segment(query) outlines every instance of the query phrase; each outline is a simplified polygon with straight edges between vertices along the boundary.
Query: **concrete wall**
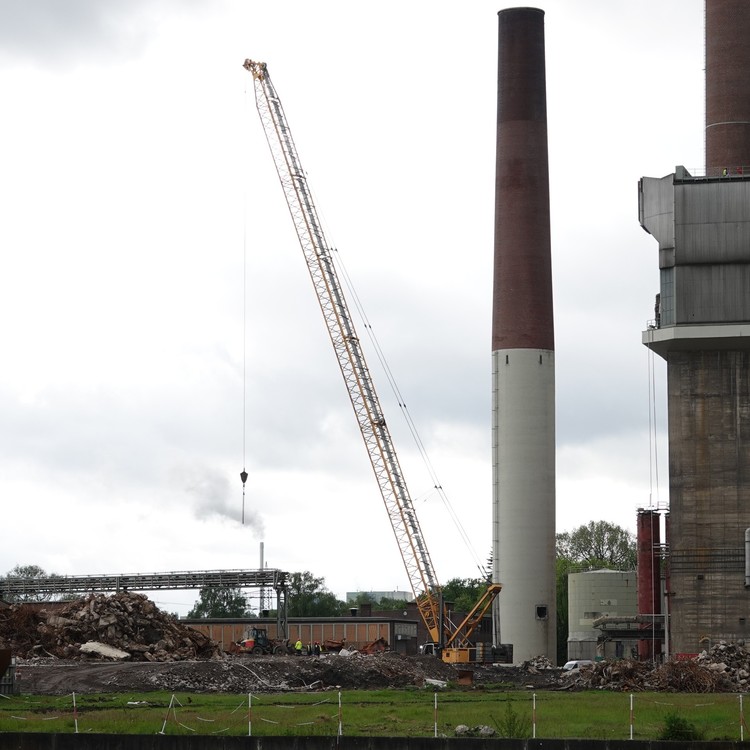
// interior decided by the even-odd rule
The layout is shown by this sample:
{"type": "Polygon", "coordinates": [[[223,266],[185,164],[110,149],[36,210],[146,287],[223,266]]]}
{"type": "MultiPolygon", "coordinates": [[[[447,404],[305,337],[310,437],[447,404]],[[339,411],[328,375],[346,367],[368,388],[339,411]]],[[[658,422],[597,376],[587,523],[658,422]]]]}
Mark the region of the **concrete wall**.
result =
{"type": "Polygon", "coordinates": [[[234,737],[147,735],[121,735],[4,733],[0,737],[0,748],[18,750],[240,750],[357,750],[673,750],[678,747],[682,750],[741,750],[747,745],[737,742],[672,742],[613,740],[541,739],[527,740],[459,738],[339,737],[234,737]]]}
{"type": "MultiPolygon", "coordinates": [[[[391,650],[406,654],[417,654],[417,621],[400,621],[380,620],[376,618],[365,620],[358,618],[325,619],[293,622],[291,619],[288,624],[288,639],[293,643],[299,638],[305,646],[315,642],[322,643],[327,640],[345,640],[350,647],[358,649],[380,638],[384,638],[389,644],[391,650]]],[[[243,639],[252,627],[266,628],[270,639],[277,638],[277,626],[275,620],[255,619],[215,619],[213,620],[181,620],[181,622],[201,632],[221,645],[224,651],[229,651],[229,644],[243,639]]]]}
{"type": "Polygon", "coordinates": [[[670,466],[670,596],[672,651],[694,653],[709,647],[719,640],[733,641],[750,638],[750,590],[745,588],[744,534],[750,523],[750,351],[698,351],[669,353],[668,392],[670,466]]]}
{"type": "Polygon", "coordinates": [[[544,654],[554,662],[556,658],[555,493],[555,441],[554,352],[528,349],[499,350],[492,354],[493,426],[493,580],[503,584],[503,589],[496,601],[499,623],[496,642],[513,644],[515,664],[544,654]]]}
{"type": "MultiPolygon", "coordinates": [[[[415,655],[419,653],[419,645],[429,641],[429,635],[414,602],[407,602],[396,610],[382,610],[366,615],[362,605],[359,615],[351,617],[304,618],[290,618],[287,623],[289,640],[293,643],[300,638],[305,646],[316,641],[322,643],[328,639],[336,641],[345,639],[351,648],[359,648],[380,638],[384,638],[389,644],[391,650],[403,655],[415,655]]],[[[253,627],[265,628],[272,639],[277,637],[277,623],[275,617],[251,619],[246,618],[180,619],[181,623],[196,629],[218,643],[227,652],[231,643],[244,639],[248,630],[253,627]]],[[[488,614],[482,620],[471,638],[475,645],[485,644],[488,650],[493,641],[492,618],[488,614]]],[[[460,623],[467,614],[453,610],[452,605],[447,604],[452,622],[460,623]]]]}

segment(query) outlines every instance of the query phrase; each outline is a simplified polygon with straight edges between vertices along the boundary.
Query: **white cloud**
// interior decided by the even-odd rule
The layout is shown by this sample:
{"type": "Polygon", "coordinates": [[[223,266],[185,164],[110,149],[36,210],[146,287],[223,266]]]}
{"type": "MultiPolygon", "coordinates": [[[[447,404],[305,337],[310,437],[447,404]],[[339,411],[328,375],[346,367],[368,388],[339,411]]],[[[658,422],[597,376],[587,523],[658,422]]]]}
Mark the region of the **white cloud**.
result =
{"type": "MultiPolygon", "coordinates": [[[[448,495],[482,560],[490,550],[490,321],[494,188],[497,9],[478,3],[389,3],[376,9],[332,0],[316,3],[65,3],[64,18],[56,2],[0,2],[0,88],[4,101],[4,138],[0,144],[1,258],[0,486],[10,538],[0,551],[0,571],[31,562],[62,574],[257,567],[260,541],[273,568],[313,571],[335,592],[407,587],[406,576],[355,425],[254,108],[251,77],[241,66],[246,56],[268,61],[333,244],[340,250],[448,495]],[[247,467],[246,524],[241,525],[242,467],[247,467]]],[[[637,225],[636,180],[702,162],[702,2],[669,0],[611,5],[580,0],[560,0],[546,15],[558,412],[558,529],[604,517],[634,529],[636,508],[649,502],[648,369],[640,339],[658,287],[656,245],[637,225]]],[[[442,580],[476,572],[413,447],[373,356],[371,364],[437,570],[442,580]]],[[[162,599],[181,602],[189,610],[190,595],[173,593],[162,599]]]]}

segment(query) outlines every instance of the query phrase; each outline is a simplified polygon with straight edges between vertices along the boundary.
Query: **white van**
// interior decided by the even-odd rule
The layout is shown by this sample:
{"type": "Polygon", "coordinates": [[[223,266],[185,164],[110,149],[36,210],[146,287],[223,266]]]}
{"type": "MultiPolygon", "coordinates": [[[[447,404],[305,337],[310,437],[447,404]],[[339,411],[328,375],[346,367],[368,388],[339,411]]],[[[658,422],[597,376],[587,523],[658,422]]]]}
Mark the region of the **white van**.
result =
{"type": "Polygon", "coordinates": [[[582,668],[590,668],[594,666],[594,662],[591,660],[587,660],[584,659],[580,660],[572,660],[565,663],[563,667],[562,666],[563,671],[567,671],[578,670],[582,668]]]}

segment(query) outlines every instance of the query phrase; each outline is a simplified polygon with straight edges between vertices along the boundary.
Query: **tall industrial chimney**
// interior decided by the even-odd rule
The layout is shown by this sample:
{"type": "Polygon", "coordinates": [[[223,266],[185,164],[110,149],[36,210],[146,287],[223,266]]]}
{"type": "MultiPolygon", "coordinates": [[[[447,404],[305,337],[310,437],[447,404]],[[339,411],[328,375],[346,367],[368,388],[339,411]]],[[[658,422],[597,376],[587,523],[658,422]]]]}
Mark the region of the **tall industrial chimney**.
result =
{"type": "Polygon", "coordinates": [[[750,164],[750,96],[748,92],[748,76],[750,72],[750,45],[747,40],[750,23],[750,4],[744,0],[707,0],[705,20],[706,66],[706,129],[705,133],[707,174],[721,174],[726,168],[728,176],[735,173],[737,169],[750,164]]]}
{"type": "Polygon", "coordinates": [[[515,8],[499,11],[499,39],[494,274],[492,342],[493,436],[493,581],[504,584],[494,610],[495,643],[512,644],[515,663],[542,654],[556,660],[555,543],[555,416],[554,337],[552,292],[544,30],[544,12],[534,8],[515,8]]]}

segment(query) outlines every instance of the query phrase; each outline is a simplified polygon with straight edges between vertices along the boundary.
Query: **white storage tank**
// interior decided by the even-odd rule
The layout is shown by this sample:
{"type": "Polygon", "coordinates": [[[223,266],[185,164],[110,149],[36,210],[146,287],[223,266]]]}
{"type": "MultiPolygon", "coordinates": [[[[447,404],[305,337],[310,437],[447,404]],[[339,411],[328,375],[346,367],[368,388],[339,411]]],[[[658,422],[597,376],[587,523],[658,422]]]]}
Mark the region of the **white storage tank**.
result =
{"type": "Polygon", "coordinates": [[[633,618],[637,613],[637,598],[636,571],[597,570],[568,574],[568,659],[598,659],[630,658],[637,643],[637,625],[620,623],[603,628],[594,628],[593,622],[603,616],[633,618]],[[623,637],[623,631],[633,629],[633,638],[623,637]],[[612,636],[607,638],[607,628],[611,630],[612,636]]]}

